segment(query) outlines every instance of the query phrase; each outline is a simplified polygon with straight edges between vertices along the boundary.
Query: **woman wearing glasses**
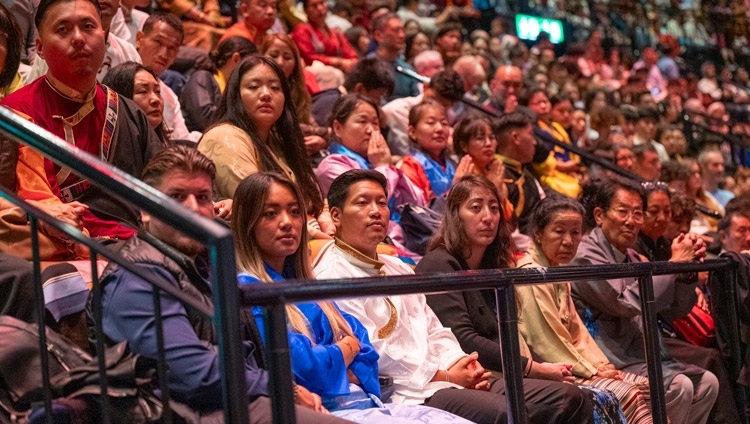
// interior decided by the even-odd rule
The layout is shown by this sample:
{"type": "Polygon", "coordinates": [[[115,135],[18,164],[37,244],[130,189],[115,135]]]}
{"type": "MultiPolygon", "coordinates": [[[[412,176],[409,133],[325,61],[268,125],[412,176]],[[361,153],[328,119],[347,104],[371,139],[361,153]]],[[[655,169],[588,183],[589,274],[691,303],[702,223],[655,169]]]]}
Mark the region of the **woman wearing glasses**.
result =
{"type": "MultiPolygon", "coordinates": [[[[673,218],[670,192],[668,184],[661,182],[642,183],[647,199],[644,222],[638,236],[638,240],[634,246],[634,250],[651,261],[691,261],[693,248],[689,247],[691,243],[682,243],[682,240],[687,239],[700,249],[705,249],[703,239],[695,233],[679,234],[672,241],[664,236],[673,218]]],[[[734,396],[730,382],[719,351],[714,348],[696,345],[678,338],[672,330],[673,322],[661,320],[663,325],[669,330],[663,340],[669,354],[679,360],[708,370],[716,375],[720,383],[719,396],[711,418],[713,422],[739,422],[739,417],[734,402],[734,396]]],[[[697,301],[695,305],[704,311],[709,312],[709,305],[701,285],[696,288],[697,301]]]]}
{"type": "MultiPolygon", "coordinates": [[[[581,281],[572,285],[572,294],[578,313],[596,342],[616,369],[643,376],[648,375],[641,317],[641,302],[637,279],[633,278],[615,278],[617,279],[581,281]]],[[[632,249],[646,218],[644,210],[645,197],[642,188],[616,179],[599,183],[587,199],[586,212],[596,225],[589,235],[583,238],[573,261],[573,265],[597,265],[647,261],[632,249]]],[[[717,396],[719,386],[715,375],[701,368],[676,361],[661,351],[667,406],[667,414],[673,423],[705,423],[717,396]]],[[[695,280],[680,276],[654,276],[653,283],[656,312],[666,319],[671,320],[687,315],[695,301],[695,280]]],[[[684,236],[674,242],[674,251],[684,251],[680,259],[700,260],[705,254],[705,246],[699,241],[684,236]]]]}

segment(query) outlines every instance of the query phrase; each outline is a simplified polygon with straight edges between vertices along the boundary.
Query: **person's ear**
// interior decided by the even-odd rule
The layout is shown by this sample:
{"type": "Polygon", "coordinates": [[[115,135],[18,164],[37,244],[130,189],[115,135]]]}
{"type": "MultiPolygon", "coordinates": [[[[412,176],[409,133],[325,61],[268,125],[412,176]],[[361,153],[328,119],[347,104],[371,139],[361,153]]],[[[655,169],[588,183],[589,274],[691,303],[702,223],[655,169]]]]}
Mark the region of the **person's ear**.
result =
{"type": "Polygon", "coordinates": [[[719,240],[722,246],[726,247],[728,240],[728,235],[726,230],[719,230],[718,232],[719,240]]]}
{"type": "Polygon", "coordinates": [[[338,120],[334,120],[332,125],[333,133],[336,137],[340,139],[340,132],[342,131],[343,127],[343,126],[338,120]]]}
{"type": "Polygon", "coordinates": [[[332,223],[336,226],[337,230],[339,228],[341,221],[341,210],[337,207],[333,206],[335,207],[331,207],[329,211],[331,218],[332,223]]]}
{"type": "Polygon", "coordinates": [[[416,143],[416,139],[415,132],[416,134],[416,129],[414,126],[410,125],[408,127],[407,134],[410,139],[415,141],[416,143]]]}
{"type": "Polygon", "coordinates": [[[363,83],[356,83],[352,90],[352,93],[355,93],[364,95],[366,92],[367,91],[363,83]]]}
{"type": "Polygon", "coordinates": [[[231,55],[230,59],[234,65],[238,64],[241,60],[242,59],[240,54],[239,52],[235,52],[231,55]]]}
{"type": "Polygon", "coordinates": [[[598,226],[602,226],[601,225],[603,221],[605,212],[602,208],[598,207],[596,207],[593,212],[594,217],[595,221],[598,226]]]}
{"type": "Polygon", "coordinates": [[[135,44],[136,50],[140,51],[140,48],[142,40],[144,36],[144,34],[142,31],[138,31],[136,35],[136,40],[135,44]]]}

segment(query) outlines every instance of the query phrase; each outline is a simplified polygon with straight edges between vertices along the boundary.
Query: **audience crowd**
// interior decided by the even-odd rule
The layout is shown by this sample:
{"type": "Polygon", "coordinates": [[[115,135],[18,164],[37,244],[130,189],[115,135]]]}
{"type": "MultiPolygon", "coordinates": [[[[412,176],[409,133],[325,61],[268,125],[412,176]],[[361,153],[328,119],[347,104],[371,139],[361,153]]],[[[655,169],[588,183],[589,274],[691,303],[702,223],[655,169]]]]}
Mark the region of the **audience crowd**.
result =
{"type": "MultiPolygon", "coordinates": [[[[292,279],[326,279],[444,273],[469,270],[662,261],[689,262],[725,255],[741,263],[741,275],[750,275],[750,96],[748,11],[743,0],[545,1],[540,2],[408,0],[197,1],[191,0],[4,0],[0,2],[0,104],[70,144],[139,179],[197,214],[229,224],[234,235],[238,283],[245,288],[292,279]],[[565,44],[554,44],[544,31],[533,41],[518,39],[512,25],[516,12],[564,21],[565,44]]],[[[501,423],[507,415],[494,291],[447,292],[300,303],[286,305],[297,418],[302,422],[360,422],[501,423]]],[[[541,423],[652,423],[639,285],[635,277],[522,286],[516,289],[524,396],[530,421],[541,423]]],[[[213,306],[211,275],[204,246],[33,149],[0,138],[0,184],[47,213],[109,246],[150,274],[200,302],[213,306]]],[[[743,423],[750,415],[750,333],[748,279],[738,279],[742,336],[740,362],[715,341],[728,327],[715,276],[698,273],[654,277],[654,304],[658,314],[667,414],[671,423],[743,423]],[[708,330],[705,337],[695,334],[696,319],[708,330]]],[[[194,420],[221,420],[222,399],[216,329],[210,320],[163,292],[160,309],[171,395],[194,420]]],[[[90,282],[89,254],[51,226],[41,224],[39,239],[48,323],[90,351],[85,328],[90,282]]],[[[158,348],[152,285],[114,263],[102,268],[103,335],[108,343],[126,341],[131,352],[156,358],[158,348]]],[[[0,201],[0,313],[35,322],[34,297],[30,226],[23,210],[0,201]]],[[[239,312],[251,422],[268,422],[271,413],[264,310],[254,305],[239,312]]]]}

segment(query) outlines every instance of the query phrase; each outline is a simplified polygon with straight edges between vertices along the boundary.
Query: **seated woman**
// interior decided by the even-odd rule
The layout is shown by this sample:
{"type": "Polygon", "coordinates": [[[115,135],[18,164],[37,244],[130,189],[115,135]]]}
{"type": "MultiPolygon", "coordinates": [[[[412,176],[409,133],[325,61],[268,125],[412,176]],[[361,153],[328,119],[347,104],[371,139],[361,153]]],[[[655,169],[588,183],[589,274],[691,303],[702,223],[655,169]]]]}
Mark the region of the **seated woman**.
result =
{"type": "Polygon", "coordinates": [[[213,65],[213,70],[200,69],[192,73],[182,89],[180,96],[180,102],[187,127],[191,131],[203,132],[211,125],[211,120],[220,100],[222,94],[225,90],[227,81],[233,70],[244,58],[257,52],[257,47],[249,40],[243,37],[235,36],[224,40],[209,55],[213,65]]]}
{"type": "Polygon", "coordinates": [[[329,238],[334,232],[316,180],[306,155],[301,131],[291,104],[291,92],[285,76],[274,60],[261,56],[253,55],[241,62],[233,71],[227,83],[227,87],[216,112],[217,123],[204,134],[196,148],[215,163],[217,169],[216,186],[220,195],[226,197],[233,197],[237,185],[247,176],[260,171],[274,171],[279,172],[296,182],[305,194],[307,208],[312,218],[307,226],[313,238],[329,238]]]}
{"type": "MultiPolygon", "coordinates": [[[[572,294],[577,310],[598,345],[617,369],[647,377],[643,336],[640,294],[636,278],[615,278],[581,281],[572,285],[572,294]]],[[[632,248],[645,218],[643,193],[641,187],[620,180],[606,180],[594,186],[586,204],[586,214],[594,220],[596,226],[582,241],[573,261],[574,265],[596,265],[644,261],[632,248]]],[[[664,384],[666,390],[667,416],[674,422],[701,422],[705,422],[717,396],[718,382],[714,374],[701,368],[674,360],[662,349],[664,384]]],[[[672,320],[687,314],[695,303],[695,280],[681,276],[666,275],[653,277],[655,309],[665,319],[672,320]]],[[[684,251],[695,260],[699,260],[705,253],[705,246],[696,240],[685,238],[672,242],[675,249],[684,251]]]]}
{"type": "MultiPolygon", "coordinates": [[[[558,162],[553,151],[550,154],[540,162],[533,164],[533,169],[538,176],[541,183],[555,191],[573,198],[577,198],[581,191],[581,187],[577,178],[567,174],[558,168],[558,162]]],[[[563,131],[560,127],[558,132],[552,129],[551,110],[551,104],[546,94],[546,91],[540,88],[536,88],[529,91],[519,100],[519,104],[527,107],[538,114],[537,126],[543,130],[547,131],[551,136],[560,141],[565,141],[569,142],[569,138],[565,132],[565,137],[561,136],[563,131]]]]}
{"type": "Polygon", "coordinates": [[[391,165],[391,152],[380,130],[380,110],[370,99],[358,94],[349,94],[338,99],[333,108],[331,120],[334,139],[329,148],[331,154],[322,160],[315,171],[325,197],[334,179],[350,169],[373,169],[383,174],[387,180],[387,190],[392,218],[394,218],[395,206],[405,203],[416,205],[425,205],[424,193],[407,178],[402,171],[391,165]]]}
{"type": "MultiPolygon", "coordinates": [[[[446,210],[441,226],[429,247],[430,251],[419,263],[414,271],[418,274],[442,273],[468,270],[508,268],[513,262],[513,250],[507,220],[502,217],[498,192],[494,185],[483,176],[467,175],[457,181],[447,198],[446,210]]],[[[464,351],[476,351],[487,369],[502,373],[502,367],[494,291],[455,291],[427,296],[427,303],[445,327],[450,327],[464,351]]],[[[555,388],[572,381],[571,364],[562,362],[556,363],[540,363],[533,361],[527,353],[522,359],[525,378],[523,382],[527,402],[532,402],[535,393],[544,388],[555,388]]],[[[614,397],[605,391],[598,391],[593,395],[595,402],[595,410],[618,423],[621,411],[614,397]]]]}
{"type": "MultiPolygon", "coordinates": [[[[697,246],[705,245],[703,239],[695,234],[678,232],[667,237],[667,231],[673,219],[672,197],[679,195],[671,194],[666,182],[649,182],[642,185],[646,193],[646,210],[644,222],[633,249],[651,261],[688,261],[692,259],[691,252],[676,248],[683,239],[694,240],[697,246]]],[[[719,395],[711,418],[719,422],[738,422],[739,418],[734,401],[734,396],[731,383],[720,353],[718,349],[705,345],[692,344],[689,338],[678,338],[677,334],[686,322],[680,320],[673,322],[662,319],[660,323],[669,330],[663,333],[664,344],[670,356],[676,359],[708,370],[715,374],[719,382],[719,395]]],[[[691,314],[698,308],[710,313],[709,304],[705,292],[708,273],[701,273],[702,278],[699,278],[699,285],[696,289],[697,300],[691,314]]]]}
{"type": "MultiPolygon", "coordinates": [[[[332,302],[290,304],[286,306],[290,329],[289,336],[293,371],[297,383],[322,397],[322,406],[338,416],[357,422],[388,422],[391,416],[397,422],[469,423],[468,421],[438,409],[414,405],[383,404],[380,400],[380,388],[377,363],[379,356],[370,343],[367,331],[357,319],[341,310],[332,302]]],[[[304,217],[305,213],[304,199],[300,191],[292,181],[277,173],[261,172],[250,176],[240,183],[235,193],[237,208],[233,214],[232,227],[234,232],[240,284],[283,281],[288,278],[312,279],[304,217]]],[[[263,311],[261,307],[253,307],[253,313],[262,337],[265,341],[263,311]]]]}
{"type": "Polygon", "coordinates": [[[102,83],[119,94],[134,101],[144,113],[150,125],[162,141],[166,143],[169,139],[170,132],[163,119],[164,102],[161,93],[159,79],[155,72],[150,68],[135,62],[125,62],[109,70],[103,79],[102,83]]]}
{"type": "Polygon", "coordinates": [[[399,167],[410,181],[425,193],[425,201],[428,202],[433,198],[448,192],[456,174],[456,165],[450,155],[448,148],[448,142],[450,135],[450,130],[445,109],[442,105],[433,100],[427,100],[412,108],[409,114],[408,134],[413,143],[410,154],[403,157],[402,161],[399,167]]]}
{"type": "Polygon", "coordinates": [[[329,134],[328,127],[319,127],[315,122],[312,116],[312,101],[311,94],[320,91],[314,75],[306,71],[304,64],[296,45],[289,35],[283,34],[273,34],[267,36],[261,47],[261,53],[275,61],[282,70],[289,83],[291,91],[291,100],[294,106],[304,136],[305,146],[308,155],[312,156],[326,147],[329,134]]]}
{"type": "MultiPolygon", "coordinates": [[[[521,336],[535,357],[552,362],[564,362],[573,364],[571,371],[577,382],[584,385],[610,390],[616,394],[628,423],[652,423],[648,381],[646,377],[616,370],[596,343],[576,311],[570,292],[570,283],[516,286],[516,294],[519,314],[518,327],[521,336]]],[[[583,222],[584,208],[576,201],[563,197],[544,199],[533,212],[533,244],[518,264],[519,267],[544,267],[566,265],[573,259],[583,234],[583,222]]]]}
{"type": "Polygon", "coordinates": [[[505,182],[505,168],[501,158],[497,154],[497,141],[489,121],[483,117],[469,116],[461,121],[455,129],[453,136],[453,144],[456,155],[461,159],[455,172],[458,177],[467,174],[472,174],[484,176],[491,181],[498,191],[505,219],[510,219],[513,213],[513,206],[508,200],[508,191],[505,182]]]}

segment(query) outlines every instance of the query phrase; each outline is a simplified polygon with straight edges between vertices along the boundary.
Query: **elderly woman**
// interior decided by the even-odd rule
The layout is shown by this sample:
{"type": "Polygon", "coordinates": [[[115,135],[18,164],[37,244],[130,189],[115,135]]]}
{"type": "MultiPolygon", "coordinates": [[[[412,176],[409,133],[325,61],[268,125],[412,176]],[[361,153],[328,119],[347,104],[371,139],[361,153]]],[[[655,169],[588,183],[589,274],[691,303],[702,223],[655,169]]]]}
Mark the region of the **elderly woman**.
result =
{"type": "MultiPolygon", "coordinates": [[[[521,335],[535,357],[548,362],[564,362],[573,364],[572,373],[580,384],[611,390],[616,394],[628,423],[652,423],[648,391],[648,380],[644,377],[616,370],[596,343],[576,311],[571,296],[571,285],[567,283],[516,286],[516,292],[519,314],[518,328],[521,335]]],[[[584,210],[580,203],[571,199],[559,197],[544,199],[535,210],[532,219],[533,224],[534,244],[519,262],[518,267],[544,267],[566,265],[574,258],[583,234],[583,220],[584,210]]]]}
{"type": "MultiPolygon", "coordinates": [[[[513,261],[511,236],[506,221],[501,212],[500,200],[496,187],[486,178],[475,175],[466,175],[457,181],[447,198],[446,212],[441,226],[430,247],[430,252],[420,261],[415,270],[417,274],[486,269],[508,268],[513,261]]],[[[450,327],[464,351],[477,351],[488,369],[501,372],[502,368],[497,320],[494,311],[496,307],[493,291],[454,291],[427,296],[427,302],[445,327],[450,327]]],[[[540,401],[543,392],[574,389],[561,383],[572,381],[571,364],[564,361],[553,363],[541,363],[533,361],[528,353],[521,360],[526,377],[523,381],[526,401],[530,406],[540,401]]],[[[619,422],[621,412],[617,400],[607,392],[595,392],[595,408],[601,418],[605,416],[615,422],[619,422]]],[[[529,406],[531,422],[536,422],[533,409],[529,406]]]]}
{"type": "MultiPolygon", "coordinates": [[[[684,252],[672,250],[673,240],[679,241],[685,238],[698,240],[699,245],[704,241],[694,234],[677,233],[668,237],[666,233],[673,221],[673,211],[672,196],[679,198],[677,193],[671,194],[668,185],[662,182],[649,182],[642,185],[646,193],[647,202],[644,223],[638,235],[638,240],[633,249],[651,261],[669,261],[674,257],[678,260],[684,257],[684,252]]],[[[665,347],[672,357],[686,363],[695,365],[714,373],[719,381],[719,394],[716,405],[712,411],[712,422],[739,422],[731,383],[718,349],[694,344],[674,336],[675,332],[670,328],[665,334],[672,334],[672,337],[664,336],[665,347]]],[[[698,299],[694,307],[709,312],[707,300],[701,287],[697,287],[695,291],[698,299]]],[[[678,323],[666,322],[662,319],[662,325],[679,329],[684,328],[678,323]]]]}
{"type": "MultiPolygon", "coordinates": [[[[583,281],[573,285],[572,292],[578,311],[601,349],[616,369],[647,377],[638,283],[634,277],[619,279],[583,281]]],[[[607,180],[595,186],[587,202],[587,212],[597,225],[583,240],[573,261],[574,265],[596,265],[644,261],[632,248],[646,217],[644,210],[645,199],[641,187],[617,180],[607,180]]],[[[676,361],[662,351],[667,407],[667,414],[673,423],[705,422],[717,396],[718,382],[714,374],[703,369],[676,361]]],[[[664,318],[673,319],[686,315],[695,302],[695,281],[681,276],[655,276],[653,284],[656,310],[664,318]]],[[[701,259],[705,252],[705,246],[698,238],[684,237],[673,242],[672,247],[674,261],[701,259]]]]}

